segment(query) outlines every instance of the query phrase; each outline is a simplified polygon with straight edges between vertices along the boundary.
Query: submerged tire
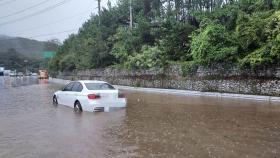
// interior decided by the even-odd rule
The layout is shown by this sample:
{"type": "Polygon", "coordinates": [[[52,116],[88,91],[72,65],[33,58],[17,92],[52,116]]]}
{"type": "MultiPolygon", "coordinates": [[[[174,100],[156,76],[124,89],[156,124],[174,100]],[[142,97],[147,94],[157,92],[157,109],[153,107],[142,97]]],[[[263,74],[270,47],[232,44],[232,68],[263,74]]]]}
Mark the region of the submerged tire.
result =
{"type": "Polygon", "coordinates": [[[78,112],[82,112],[82,110],[83,112],[82,107],[79,101],[76,101],[74,105],[74,111],[78,112]]]}
{"type": "Polygon", "coordinates": [[[57,97],[55,96],[53,96],[53,105],[56,106],[58,105],[57,97]]]}

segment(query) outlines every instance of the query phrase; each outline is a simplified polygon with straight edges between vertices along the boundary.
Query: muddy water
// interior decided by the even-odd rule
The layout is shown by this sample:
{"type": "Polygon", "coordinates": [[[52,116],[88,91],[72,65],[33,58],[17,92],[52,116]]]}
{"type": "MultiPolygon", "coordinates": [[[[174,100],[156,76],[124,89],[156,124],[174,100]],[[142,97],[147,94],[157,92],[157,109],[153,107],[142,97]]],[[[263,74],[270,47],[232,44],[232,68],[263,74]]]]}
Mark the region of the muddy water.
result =
{"type": "Polygon", "coordinates": [[[61,85],[46,84],[48,82],[28,78],[16,80],[0,78],[0,157],[6,158],[50,158],[70,158],[135,157],[181,158],[188,157],[265,157],[272,158],[280,156],[280,105],[261,102],[200,97],[190,97],[133,92],[129,90],[125,92],[128,98],[128,107],[108,113],[74,113],[73,109],[62,106],[54,107],[51,103],[51,96],[56,90],[60,89],[61,85]]]}

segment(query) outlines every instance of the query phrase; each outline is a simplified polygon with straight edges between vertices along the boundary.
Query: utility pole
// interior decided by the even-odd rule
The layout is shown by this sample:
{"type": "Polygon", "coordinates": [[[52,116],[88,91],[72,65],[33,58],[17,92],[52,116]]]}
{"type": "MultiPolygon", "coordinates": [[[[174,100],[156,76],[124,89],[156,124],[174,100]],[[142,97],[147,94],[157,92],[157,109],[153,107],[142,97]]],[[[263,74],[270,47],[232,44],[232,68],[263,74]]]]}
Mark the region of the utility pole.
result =
{"type": "Polygon", "coordinates": [[[132,30],[133,26],[133,19],[132,6],[132,0],[130,0],[130,9],[129,7],[130,11],[130,27],[132,30]]]}
{"type": "Polygon", "coordinates": [[[112,6],[110,0],[108,0],[107,5],[108,9],[111,10],[112,6]]]}
{"type": "Polygon", "coordinates": [[[99,25],[101,25],[101,21],[100,17],[101,13],[101,0],[97,0],[98,2],[98,13],[99,21],[99,25]]]}

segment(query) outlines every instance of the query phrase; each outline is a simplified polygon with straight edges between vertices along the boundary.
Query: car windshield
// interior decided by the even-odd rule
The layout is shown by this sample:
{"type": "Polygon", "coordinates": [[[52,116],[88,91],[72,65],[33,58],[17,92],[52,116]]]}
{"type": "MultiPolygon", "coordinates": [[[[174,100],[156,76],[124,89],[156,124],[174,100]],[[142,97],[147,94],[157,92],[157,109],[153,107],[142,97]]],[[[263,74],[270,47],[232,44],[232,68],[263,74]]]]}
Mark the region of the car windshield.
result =
{"type": "Polygon", "coordinates": [[[116,89],[112,86],[106,83],[85,83],[87,89],[90,90],[113,90],[116,89]]]}

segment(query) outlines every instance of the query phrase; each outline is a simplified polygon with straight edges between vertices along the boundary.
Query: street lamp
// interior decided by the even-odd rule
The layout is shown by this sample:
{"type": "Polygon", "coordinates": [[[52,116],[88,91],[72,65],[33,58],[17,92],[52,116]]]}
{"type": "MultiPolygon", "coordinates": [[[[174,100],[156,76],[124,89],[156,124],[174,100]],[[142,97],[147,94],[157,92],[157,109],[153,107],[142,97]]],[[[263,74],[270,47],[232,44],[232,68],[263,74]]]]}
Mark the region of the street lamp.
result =
{"type": "Polygon", "coordinates": [[[28,72],[27,67],[28,60],[24,60],[25,66],[25,73],[27,76],[27,70],[28,72]]]}

